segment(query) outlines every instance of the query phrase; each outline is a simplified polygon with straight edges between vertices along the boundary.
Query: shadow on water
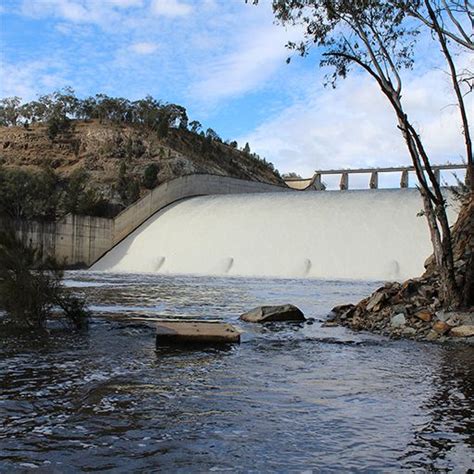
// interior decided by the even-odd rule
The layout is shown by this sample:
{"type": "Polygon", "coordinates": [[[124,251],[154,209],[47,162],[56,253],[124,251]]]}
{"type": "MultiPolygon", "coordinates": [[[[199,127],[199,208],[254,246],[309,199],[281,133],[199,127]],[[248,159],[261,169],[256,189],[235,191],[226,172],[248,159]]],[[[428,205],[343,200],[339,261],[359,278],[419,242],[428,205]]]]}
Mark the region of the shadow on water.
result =
{"type": "Polygon", "coordinates": [[[407,450],[401,458],[410,468],[426,468],[437,471],[442,470],[463,470],[467,472],[474,467],[474,419],[473,415],[474,393],[474,350],[469,347],[451,347],[443,351],[440,362],[433,375],[433,391],[422,404],[423,411],[430,414],[415,430],[412,441],[408,445],[407,450]],[[463,450],[459,450],[460,444],[472,450],[470,457],[465,457],[463,450]]]}

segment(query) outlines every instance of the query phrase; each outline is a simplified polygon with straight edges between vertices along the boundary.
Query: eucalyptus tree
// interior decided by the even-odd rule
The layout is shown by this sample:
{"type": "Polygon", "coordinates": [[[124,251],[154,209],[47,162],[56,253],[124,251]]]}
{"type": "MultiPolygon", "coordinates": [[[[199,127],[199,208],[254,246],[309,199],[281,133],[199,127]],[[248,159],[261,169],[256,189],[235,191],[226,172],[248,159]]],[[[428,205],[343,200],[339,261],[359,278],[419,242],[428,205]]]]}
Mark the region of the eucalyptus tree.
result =
{"type": "Polygon", "coordinates": [[[474,21],[474,4],[469,0],[431,0],[427,2],[423,1],[405,1],[400,3],[405,4],[412,16],[416,18],[433,31],[439,32],[447,38],[461,46],[474,52],[474,36],[472,32],[474,21]]]}
{"type": "Polygon", "coordinates": [[[402,99],[402,70],[414,66],[413,52],[419,29],[417,23],[407,21],[406,12],[394,2],[377,0],[272,0],[272,6],[276,18],[281,24],[299,25],[304,29],[301,41],[288,43],[288,47],[305,57],[312,46],[318,47],[323,55],[319,65],[331,67],[332,71],[326,78],[334,87],[338,79],[344,79],[354,67],[361,69],[373,79],[393,109],[416,173],[423,202],[424,214],[428,222],[435,260],[440,275],[443,302],[447,306],[457,306],[461,300],[460,293],[455,277],[451,233],[446,211],[446,203],[421,138],[405,110],[402,99]]]}
{"type": "Polygon", "coordinates": [[[474,192],[474,179],[473,148],[468,115],[461,86],[462,81],[469,87],[468,92],[472,91],[474,84],[474,74],[470,72],[464,76],[458,72],[452,52],[453,48],[457,50],[474,50],[473,34],[468,34],[468,28],[474,24],[474,6],[467,0],[462,1],[432,0],[403,0],[395,3],[409,15],[418,20],[432,32],[433,38],[437,40],[447,63],[450,76],[460,113],[465,144],[467,169],[466,178],[466,184],[470,190],[474,192]]]}
{"type": "Polygon", "coordinates": [[[0,125],[5,126],[16,126],[19,119],[21,115],[21,110],[20,106],[21,102],[21,98],[16,96],[14,97],[8,97],[0,100],[0,125]]]}

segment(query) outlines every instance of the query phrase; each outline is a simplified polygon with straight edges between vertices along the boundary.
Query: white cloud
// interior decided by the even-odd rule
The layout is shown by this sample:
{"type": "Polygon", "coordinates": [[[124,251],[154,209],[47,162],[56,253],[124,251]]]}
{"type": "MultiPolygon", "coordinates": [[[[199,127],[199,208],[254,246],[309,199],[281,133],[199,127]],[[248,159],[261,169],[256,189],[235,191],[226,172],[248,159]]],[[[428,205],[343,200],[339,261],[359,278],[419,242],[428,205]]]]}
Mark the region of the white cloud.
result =
{"type": "Polygon", "coordinates": [[[284,46],[292,35],[287,30],[267,23],[267,26],[253,25],[240,33],[236,38],[230,38],[229,44],[238,44],[233,51],[224,51],[215,59],[211,56],[209,60],[199,68],[200,76],[191,88],[191,95],[198,97],[205,102],[218,102],[224,99],[231,98],[259,88],[265,85],[265,81],[273,75],[275,71],[283,65],[289,51],[284,46]]]}
{"type": "Polygon", "coordinates": [[[50,90],[60,88],[68,84],[64,77],[53,67],[59,65],[46,61],[37,61],[12,64],[1,60],[0,67],[2,74],[2,81],[0,81],[0,97],[5,97],[18,96],[26,100],[31,100],[35,98],[39,91],[43,88],[50,90]]]}
{"type": "Polygon", "coordinates": [[[107,1],[111,4],[120,8],[140,7],[144,5],[142,0],[105,0],[107,1]]]}
{"type": "MultiPolygon", "coordinates": [[[[388,103],[371,79],[361,74],[352,74],[346,81],[342,82],[336,90],[320,88],[311,91],[306,98],[288,107],[256,128],[253,132],[239,139],[240,143],[249,142],[254,150],[274,163],[281,172],[294,171],[305,176],[311,176],[315,169],[349,168],[406,165],[411,164],[405,144],[397,127],[394,114],[388,103]]],[[[405,80],[404,102],[406,110],[419,131],[432,161],[440,163],[461,161],[464,152],[458,108],[446,106],[454,102],[446,74],[440,70],[432,70],[421,74],[411,73],[405,80]]]]}
{"type": "Polygon", "coordinates": [[[158,44],[151,42],[138,42],[131,45],[130,45],[129,49],[133,52],[140,55],[146,55],[154,53],[158,48],[158,44]]]}
{"type": "Polygon", "coordinates": [[[153,0],[151,5],[151,9],[152,13],[158,16],[164,16],[171,17],[184,16],[190,14],[192,10],[192,6],[179,0],[153,0]]]}
{"type": "Polygon", "coordinates": [[[121,26],[127,19],[127,13],[129,9],[133,8],[138,11],[144,5],[142,0],[40,0],[23,0],[21,7],[21,12],[25,15],[37,18],[50,17],[58,18],[64,21],[79,24],[96,24],[106,28],[112,25],[117,25],[121,26]]]}

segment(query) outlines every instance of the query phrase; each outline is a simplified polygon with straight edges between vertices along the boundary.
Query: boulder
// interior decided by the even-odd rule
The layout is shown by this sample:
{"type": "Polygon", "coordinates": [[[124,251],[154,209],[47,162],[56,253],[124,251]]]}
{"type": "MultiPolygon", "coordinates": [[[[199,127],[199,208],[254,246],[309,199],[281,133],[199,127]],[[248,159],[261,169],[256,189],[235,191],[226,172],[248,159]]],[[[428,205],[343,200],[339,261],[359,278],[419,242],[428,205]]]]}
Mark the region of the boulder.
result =
{"type": "Polygon", "coordinates": [[[380,306],[382,302],[386,299],[386,296],[384,292],[380,291],[379,292],[374,294],[369,301],[366,307],[366,310],[369,311],[376,310],[380,309],[380,306]]]}
{"type": "Polygon", "coordinates": [[[272,306],[262,306],[254,309],[241,315],[240,319],[247,322],[260,323],[290,321],[305,321],[306,319],[302,311],[295,306],[290,304],[284,304],[286,305],[272,306]]]}
{"type": "Polygon", "coordinates": [[[433,315],[430,311],[424,310],[420,311],[415,314],[415,317],[425,322],[429,322],[432,320],[433,316],[433,315]]]}
{"type": "Polygon", "coordinates": [[[197,321],[193,320],[187,321],[179,320],[164,320],[156,323],[156,345],[163,345],[204,344],[223,344],[236,343],[240,342],[240,331],[230,324],[217,321],[197,321]]]}
{"type": "Polygon", "coordinates": [[[473,337],[474,335],[474,325],[463,325],[452,328],[449,334],[454,337],[473,337]]]}
{"type": "Polygon", "coordinates": [[[401,327],[405,325],[406,323],[406,319],[403,313],[398,313],[400,314],[397,314],[391,318],[390,323],[392,327],[401,327]]]}
{"type": "Polygon", "coordinates": [[[446,322],[442,321],[438,321],[434,323],[432,327],[434,331],[435,331],[439,334],[444,334],[448,332],[451,328],[446,322]]]}

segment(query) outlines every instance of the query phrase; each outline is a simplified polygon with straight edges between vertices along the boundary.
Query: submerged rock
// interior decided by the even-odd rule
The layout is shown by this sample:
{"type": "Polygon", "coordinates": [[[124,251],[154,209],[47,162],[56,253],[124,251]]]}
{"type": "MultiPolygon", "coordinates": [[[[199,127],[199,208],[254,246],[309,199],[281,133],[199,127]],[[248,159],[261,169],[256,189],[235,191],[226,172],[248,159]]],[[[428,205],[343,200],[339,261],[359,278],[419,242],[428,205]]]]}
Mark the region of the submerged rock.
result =
{"type": "Polygon", "coordinates": [[[305,321],[306,319],[301,310],[295,306],[290,304],[284,304],[286,305],[270,306],[262,306],[254,309],[241,315],[240,319],[247,322],[258,323],[292,321],[305,321]]]}

